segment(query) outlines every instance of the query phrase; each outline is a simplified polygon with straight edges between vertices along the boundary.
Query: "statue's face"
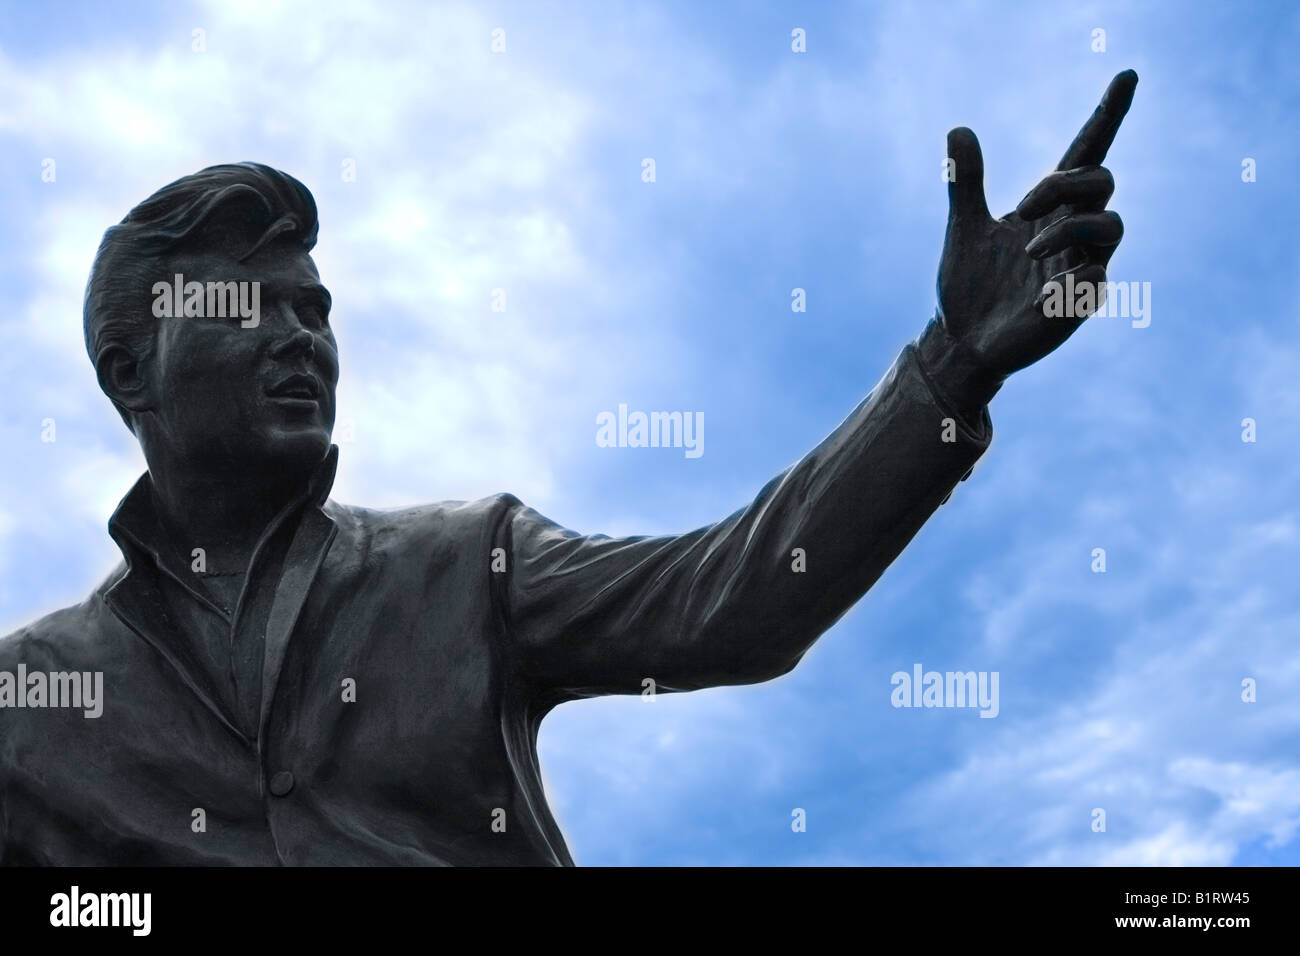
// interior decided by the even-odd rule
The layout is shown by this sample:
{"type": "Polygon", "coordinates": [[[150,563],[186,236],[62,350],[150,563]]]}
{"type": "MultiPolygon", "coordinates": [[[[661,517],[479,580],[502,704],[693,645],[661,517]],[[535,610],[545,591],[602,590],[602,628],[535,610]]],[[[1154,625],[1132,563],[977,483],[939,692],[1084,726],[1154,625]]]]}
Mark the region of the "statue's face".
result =
{"type": "MultiPolygon", "coordinates": [[[[198,254],[170,256],[159,279],[174,282],[174,273],[181,273],[185,282],[258,283],[259,312],[256,325],[240,317],[160,317],[159,333],[148,373],[153,394],[154,434],[182,459],[219,468],[307,468],[319,462],[329,450],[335,415],[335,389],[339,374],[337,346],[328,322],[330,300],[311,257],[290,242],[274,243],[243,264],[222,255],[198,254]]],[[[252,286],[242,286],[250,304],[252,286]]]]}

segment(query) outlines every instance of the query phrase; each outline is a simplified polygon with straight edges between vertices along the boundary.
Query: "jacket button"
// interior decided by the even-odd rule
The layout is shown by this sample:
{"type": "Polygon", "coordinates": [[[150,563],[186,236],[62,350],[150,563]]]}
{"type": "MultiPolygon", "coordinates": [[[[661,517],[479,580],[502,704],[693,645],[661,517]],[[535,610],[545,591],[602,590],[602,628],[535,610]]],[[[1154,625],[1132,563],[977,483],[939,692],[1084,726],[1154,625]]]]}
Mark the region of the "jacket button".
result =
{"type": "Polygon", "coordinates": [[[292,789],[294,785],[294,777],[289,771],[280,771],[272,776],[269,787],[271,794],[278,797],[286,796],[292,789]]]}

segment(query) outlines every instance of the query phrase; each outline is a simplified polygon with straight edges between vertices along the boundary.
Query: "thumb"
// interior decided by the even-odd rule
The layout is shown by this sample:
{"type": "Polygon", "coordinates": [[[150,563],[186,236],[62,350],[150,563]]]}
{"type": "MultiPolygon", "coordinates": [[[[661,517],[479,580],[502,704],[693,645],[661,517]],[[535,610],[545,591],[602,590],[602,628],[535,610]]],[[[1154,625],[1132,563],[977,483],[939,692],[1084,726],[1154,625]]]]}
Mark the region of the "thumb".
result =
{"type": "Polygon", "coordinates": [[[978,140],[973,131],[964,126],[949,131],[947,138],[949,164],[946,170],[949,196],[949,221],[960,220],[977,221],[990,218],[983,189],[983,160],[978,140]]]}

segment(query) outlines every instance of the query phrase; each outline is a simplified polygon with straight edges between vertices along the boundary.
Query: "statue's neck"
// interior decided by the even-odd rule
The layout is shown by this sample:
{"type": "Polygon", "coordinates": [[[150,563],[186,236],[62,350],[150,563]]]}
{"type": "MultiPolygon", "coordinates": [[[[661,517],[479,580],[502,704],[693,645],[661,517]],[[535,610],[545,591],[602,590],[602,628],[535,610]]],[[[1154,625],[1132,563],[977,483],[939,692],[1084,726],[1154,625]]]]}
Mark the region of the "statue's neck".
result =
{"type": "Polygon", "coordinates": [[[185,467],[176,463],[150,461],[150,472],[155,505],[160,521],[176,538],[184,553],[203,547],[207,557],[208,567],[227,572],[247,569],[257,543],[270,524],[286,507],[302,498],[308,487],[311,474],[277,469],[225,469],[185,467]]]}

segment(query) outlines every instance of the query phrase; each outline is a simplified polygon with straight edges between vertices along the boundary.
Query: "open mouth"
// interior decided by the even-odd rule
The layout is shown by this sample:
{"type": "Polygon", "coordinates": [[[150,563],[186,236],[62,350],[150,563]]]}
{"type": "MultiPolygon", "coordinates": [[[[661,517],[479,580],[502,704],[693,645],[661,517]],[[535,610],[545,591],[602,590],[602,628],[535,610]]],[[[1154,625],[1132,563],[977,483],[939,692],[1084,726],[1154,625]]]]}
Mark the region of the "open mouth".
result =
{"type": "Polygon", "coordinates": [[[310,375],[298,373],[289,376],[267,389],[267,395],[273,398],[285,398],[312,401],[318,400],[322,391],[316,378],[310,375]]]}

